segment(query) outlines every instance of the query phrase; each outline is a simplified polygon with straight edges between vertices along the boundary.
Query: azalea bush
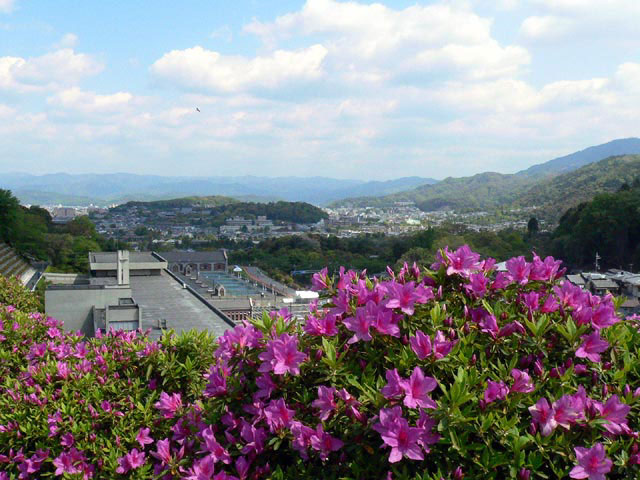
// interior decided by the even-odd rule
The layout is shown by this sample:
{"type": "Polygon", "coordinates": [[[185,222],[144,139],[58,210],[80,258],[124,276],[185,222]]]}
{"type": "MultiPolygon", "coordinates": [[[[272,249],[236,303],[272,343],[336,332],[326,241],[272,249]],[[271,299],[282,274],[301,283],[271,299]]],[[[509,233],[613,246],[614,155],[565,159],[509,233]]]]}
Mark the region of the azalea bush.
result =
{"type": "Polygon", "coordinates": [[[282,310],[226,332],[214,350],[198,339],[169,336],[157,344],[138,334],[115,333],[92,341],[63,333],[55,320],[1,308],[0,377],[0,462],[5,478],[182,478],[191,480],[298,479],[556,479],[626,479],[640,477],[638,438],[640,403],[640,317],[618,317],[613,296],[597,297],[561,280],[561,263],[552,258],[510,259],[499,273],[492,258],[483,260],[466,246],[455,251],[443,250],[431,266],[406,266],[384,279],[370,279],[365,272],[343,271],[331,278],[325,270],[313,277],[315,287],[324,293],[302,322],[282,310]]]}

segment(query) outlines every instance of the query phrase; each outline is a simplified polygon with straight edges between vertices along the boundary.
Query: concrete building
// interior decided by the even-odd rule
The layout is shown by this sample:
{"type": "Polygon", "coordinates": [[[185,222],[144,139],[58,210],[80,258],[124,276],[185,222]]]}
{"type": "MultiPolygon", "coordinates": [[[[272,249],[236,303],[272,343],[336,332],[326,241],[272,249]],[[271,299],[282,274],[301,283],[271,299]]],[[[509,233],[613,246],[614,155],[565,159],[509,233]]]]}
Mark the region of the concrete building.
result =
{"type": "Polygon", "coordinates": [[[196,275],[200,272],[227,271],[228,265],[228,259],[226,251],[223,249],[215,251],[200,251],[196,252],[182,251],[160,252],[158,256],[167,262],[169,270],[176,274],[181,274],[187,276],[196,275]]]}
{"type": "Polygon", "coordinates": [[[217,336],[234,325],[230,318],[207,302],[167,270],[167,262],[149,252],[136,252],[121,251],[109,253],[89,253],[90,271],[88,275],[76,275],[46,274],[46,279],[53,283],[45,290],[45,308],[47,315],[64,321],[65,329],[71,331],[81,330],[86,336],[93,336],[99,330],[104,332],[112,328],[126,330],[149,329],[151,338],[160,338],[164,329],[173,329],[178,333],[188,330],[206,330],[217,336]]]}

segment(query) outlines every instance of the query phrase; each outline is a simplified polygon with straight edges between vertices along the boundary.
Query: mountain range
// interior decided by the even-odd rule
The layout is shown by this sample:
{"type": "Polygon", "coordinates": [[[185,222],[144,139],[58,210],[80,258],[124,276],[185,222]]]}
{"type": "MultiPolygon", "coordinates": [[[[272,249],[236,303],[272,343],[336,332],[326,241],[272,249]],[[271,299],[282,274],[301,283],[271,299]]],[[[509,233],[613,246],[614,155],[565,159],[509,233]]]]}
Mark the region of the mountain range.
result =
{"type": "Polygon", "coordinates": [[[218,195],[229,196],[242,201],[264,202],[277,200],[300,201],[321,205],[344,198],[369,194],[386,195],[423,185],[438,182],[432,178],[408,177],[385,181],[342,180],[323,177],[300,178],[296,177],[263,177],[253,176],[231,177],[170,177],[122,173],[106,174],[70,174],[62,173],[42,175],[33,175],[22,173],[0,174],[0,188],[9,189],[25,204],[59,204],[81,206],[92,204],[101,205],[126,202],[131,200],[142,201],[161,200],[185,196],[197,196],[218,195]]]}
{"type": "Polygon", "coordinates": [[[639,175],[640,157],[632,155],[640,153],[640,138],[629,138],[616,140],[540,164],[514,174],[487,172],[468,177],[447,178],[435,184],[427,185],[385,196],[353,198],[334,202],[331,206],[381,206],[410,201],[423,211],[451,210],[466,211],[492,210],[497,208],[531,206],[544,206],[545,216],[552,220],[557,220],[558,216],[577,201],[583,201],[592,197],[595,193],[614,190],[639,175]]]}

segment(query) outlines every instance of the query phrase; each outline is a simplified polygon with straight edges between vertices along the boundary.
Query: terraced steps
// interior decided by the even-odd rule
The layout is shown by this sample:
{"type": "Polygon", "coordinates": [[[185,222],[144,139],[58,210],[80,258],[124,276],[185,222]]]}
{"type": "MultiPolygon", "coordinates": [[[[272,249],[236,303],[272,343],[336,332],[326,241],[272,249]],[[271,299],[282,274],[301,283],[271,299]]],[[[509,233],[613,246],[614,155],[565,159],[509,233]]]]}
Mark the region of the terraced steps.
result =
{"type": "Polygon", "coordinates": [[[35,272],[32,267],[7,245],[3,243],[0,243],[0,275],[7,277],[11,277],[16,276],[21,280],[23,284],[26,284],[30,278],[35,272]]]}

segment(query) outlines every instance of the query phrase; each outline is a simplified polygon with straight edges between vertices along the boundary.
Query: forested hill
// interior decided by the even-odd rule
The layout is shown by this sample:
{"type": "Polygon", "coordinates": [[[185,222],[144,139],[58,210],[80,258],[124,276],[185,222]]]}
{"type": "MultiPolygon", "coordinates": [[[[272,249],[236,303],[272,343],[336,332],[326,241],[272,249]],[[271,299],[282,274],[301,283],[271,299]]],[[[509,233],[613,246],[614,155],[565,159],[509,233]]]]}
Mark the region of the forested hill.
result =
{"type": "Polygon", "coordinates": [[[208,210],[212,220],[212,225],[217,226],[224,224],[226,219],[235,216],[242,216],[253,220],[258,216],[266,216],[269,220],[306,224],[316,223],[321,220],[328,218],[327,214],[320,208],[305,202],[291,202],[281,201],[265,203],[261,202],[240,202],[232,198],[221,196],[208,196],[206,197],[186,197],[177,199],[146,202],[128,202],[111,209],[112,212],[122,212],[132,208],[140,207],[153,211],[179,209],[191,207],[208,210]]]}
{"type": "Polygon", "coordinates": [[[636,271],[640,262],[640,177],[632,182],[623,184],[617,192],[596,195],[591,201],[582,203],[568,210],[561,219],[558,227],[553,234],[552,250],[555,255],[561,255],[568,265],[574,267],[588,267],[593,265],[596,252],[601,256],[601,265],[606,268],[610,267],[628,269],[632,263],[636,271]]]}
{"type": "Polygon", "coordinates": [[[626,155],[610,158],[587,165],[569,173],[552,178],[539,181],[530,187],[516,198],[513,205],[520,206],[527,206],[534,205],[541,206],[546,218],[557,221],[566,210],[581,203],[592,199],[596,194],[617,191],[624,183],[631,184],[640,176],[640,155],[626,155]]]}
{"type": "Polygon", "coordinates": [[[417,207],[425,211],[446,210],[470,211],[489,210],[520,204],[518,200],[521,194],[553,178],[571,173],[614,155],[631,154],[640,154],[640,139],[630,138],[617,140],[583,150],[563,157],[557,158],[514,174],[503,174],[492,172],[487,172],[468,177],[448,178],[434,185],[423,185],[414,189],[385,196],[353,198],[334,202],[333,206],[351,205],[356,206],[382,206],[401,201],[410,201],[415,203],[417,207]]]}
{"type": "Polygon", "coordinates": [[[640,175],[640,155],[627,155],[604,159],[564,174],[545,178],[536,178],[520,175],[505,175],[494,173],[486,173],[464,178],[448,178],[437,184],[382,198],[356,199],[355,205],[386,205],[399,201],[413,201],[417,207],[425,211],[430,211],[450,209],[464,211],[494,210],[500,208],[514,208],[534,206],[543,207],[538,215],[552,222],[556,222],[567,209],[589,199],[599,193],[616,191],[625,182],[630,183],[640,175]]]}
{"type": "Polygon", "coordinates": [[[159,210],[177,208],[193,207],[197,206],[202,207],[216,207],[239,202],[231,197],[221,196],[192,196],[165,200],[149,201],[130,201],[112,208],[111,211],[123,211],[135,207],[143,207],[152,210],[159,210]]]}

